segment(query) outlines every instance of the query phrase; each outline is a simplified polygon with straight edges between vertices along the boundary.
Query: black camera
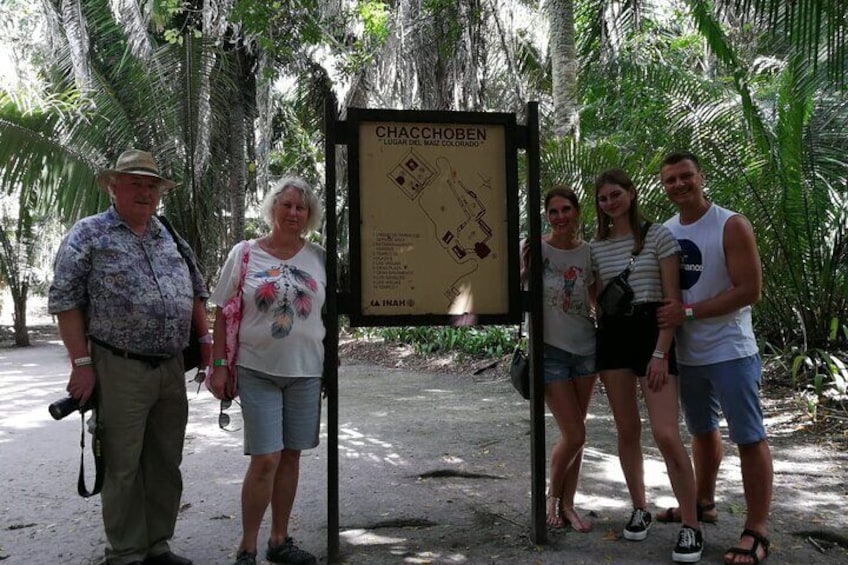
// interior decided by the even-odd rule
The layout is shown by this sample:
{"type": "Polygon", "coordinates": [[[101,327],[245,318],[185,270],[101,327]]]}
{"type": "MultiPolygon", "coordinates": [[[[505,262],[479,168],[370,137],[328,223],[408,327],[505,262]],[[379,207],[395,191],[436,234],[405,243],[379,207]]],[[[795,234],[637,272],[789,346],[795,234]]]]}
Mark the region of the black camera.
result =
{"type": "Polygon", "coordinates": [[[84,413],[92,408],[93,404],[91,400],[81,408],[78,399],[71,396],[68,396],[49,405],[48,409],[51,416],[56,420],[61,420],[73,412],[78,410],[84,413]]]}

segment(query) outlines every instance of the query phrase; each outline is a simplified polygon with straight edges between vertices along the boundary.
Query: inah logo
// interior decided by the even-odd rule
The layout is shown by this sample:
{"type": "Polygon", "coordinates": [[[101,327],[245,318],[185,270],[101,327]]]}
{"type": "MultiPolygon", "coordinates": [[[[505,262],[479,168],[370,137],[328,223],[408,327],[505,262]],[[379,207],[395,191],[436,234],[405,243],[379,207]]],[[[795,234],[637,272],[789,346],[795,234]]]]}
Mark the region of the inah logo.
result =
{"type": "Polygon", "coordinates": [[[386,307],[410,307],[414,304],[412,300],[404,299],[383,299],[381,302],[381,306],[386,307]]]}

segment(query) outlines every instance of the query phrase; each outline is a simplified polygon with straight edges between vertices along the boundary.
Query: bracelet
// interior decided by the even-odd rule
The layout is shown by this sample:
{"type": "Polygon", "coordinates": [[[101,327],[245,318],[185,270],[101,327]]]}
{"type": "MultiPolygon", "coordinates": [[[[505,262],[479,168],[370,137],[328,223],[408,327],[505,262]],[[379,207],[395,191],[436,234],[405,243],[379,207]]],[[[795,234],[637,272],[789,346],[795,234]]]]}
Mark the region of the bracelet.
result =
{"type": "Polygon", "coordinates": [[[204,335],[199,337],[197,341],[202,344],[209,344],[213,343],[213,338],[211,334],[208,333],[204,335]]]}
{"type": "Polygon", "coordinates": [[[685,318],[687,321],[691,321],[695,319],[693,307],[690,305],[685,305],[684,308],[684,312],[685,318]]]}
{"type": "Polygon", "coordinates": [[[657,349],[653,351],[652,356],[654,358],[667,360],[669,358],[669,354],[666,352],[657,349]]]}
{"type": "Polygon", "coordinates": [[[72,364],[74,368],[85,366],[89,366],[93,364],[92,358],[89,356],[84,356],[76,358],[72,359],[72,364]]]}
{"type": "Polygon", "coordinates": [[[220,359],[214,359],[213,362],[213,366],[216,367],[226,367],[227,363],[226,359],[218,358],[220,359]]]}

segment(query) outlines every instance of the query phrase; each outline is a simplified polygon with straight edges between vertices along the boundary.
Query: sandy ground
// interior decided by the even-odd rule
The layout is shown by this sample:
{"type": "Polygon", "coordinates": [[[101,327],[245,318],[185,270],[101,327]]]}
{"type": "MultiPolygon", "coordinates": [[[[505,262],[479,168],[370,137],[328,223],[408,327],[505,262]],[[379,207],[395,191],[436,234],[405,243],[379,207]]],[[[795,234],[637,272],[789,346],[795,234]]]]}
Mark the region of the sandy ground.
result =
{"type": "MultiPolygon", "coordinates": [[[[477,375],[384,368],[347,358],[340,369],[340,513],[342,562],[351,564],[414,563],[528,563],[668,563],[678,527],[656,523],[647,541],[636,543],[619,538],[630,508],[615,449],[614,427],[603,394],[595,395],[588,424],[588,441],[577,506],[595,522],[594,530],[586,535],[567,530],[550,531],[548,544],[536,547],[529,541],[530,483],[529,405],[512,390],[500,368],[477,375]]],[[[56,340],[38,340],[28,349],[0,349],[0,502],[0,559],[5,564],[96,564],[102,561],[104,543],[98,498],[85,500],[76,495],[80,425],[76,416],[57,422],[49,417],[46,406],[63,395],[69,368],[62,348],[56,340]]],[[[819,443],[781,423],[792,416],[777,408],[768,414],[775,467],[771,563],[835,564],[848,562],[848,551],[831,542],[848,536],[846,450],[819,443]]],[[[185,490],[173,548],[201,564],[231,564],[240,532],[239,496],[246,460],[241,453],[242,433],[221,431],[217,425],[218,405],[208,392],[189,385],[190,413],[183,467],[185,490]]],[[[303,455],[301,481],[291,531],[300,544],[326,561],[326,446],[303,455]]],[[[719,525],[705,525],[707,548],[701,563],[720,563],[723,550],[737,540],[745,519],[737,456],[729,447],[719,480],[719,525]]],[[[665,470],[650,437],[643,437],[649,503],[659,509],[674,504],[665,470]]],[[[556,437],[552,418],[546,417],[546,437],[549,447],[556,437]]],[[[241,425],[237,406],[232,408],[234,425],[241,425]]],[[[268,525],[263,526],[260,539],[267,539],[268,525]]]]}

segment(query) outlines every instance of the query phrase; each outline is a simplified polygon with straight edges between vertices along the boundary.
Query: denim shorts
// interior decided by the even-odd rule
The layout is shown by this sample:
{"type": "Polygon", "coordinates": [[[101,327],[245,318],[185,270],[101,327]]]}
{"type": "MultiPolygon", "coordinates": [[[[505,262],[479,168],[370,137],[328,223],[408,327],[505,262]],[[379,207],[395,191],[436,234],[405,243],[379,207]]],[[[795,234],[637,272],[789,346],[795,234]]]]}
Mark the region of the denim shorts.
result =
{"type": "Polygon", "coordinates": [[[763,422],[763,414],[759,397],[761,377],[761,361],[758,353],[748,357],[702,366],[679,365],[680,374],[679,381],[680,398],[689,432],[694,436],[701,435],[714,431],[719,428],[719,410],[722,411],[727,421],[731,441],[738,445],[754,444],[767,438],[763,422]]]}
{"type": "Polygon", "coordinates": [[[595,360],[594,356],[585,356],[577,355],[548,344],[544,344],[544,381],[546,384],[562,380],[567,381],[589,376],[595,374],[595,360]]]}
{"type": "Polygon", "coordinates": [[[301,450],[317,447],[319,440],[321,401],[321,377],[280,377],[238,366],[238,388],[244,422],[244,455],[259,455],[273,453],[284,449],[301,450]]]}

